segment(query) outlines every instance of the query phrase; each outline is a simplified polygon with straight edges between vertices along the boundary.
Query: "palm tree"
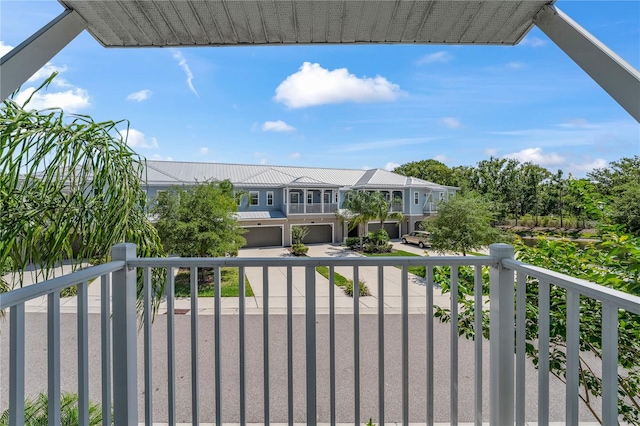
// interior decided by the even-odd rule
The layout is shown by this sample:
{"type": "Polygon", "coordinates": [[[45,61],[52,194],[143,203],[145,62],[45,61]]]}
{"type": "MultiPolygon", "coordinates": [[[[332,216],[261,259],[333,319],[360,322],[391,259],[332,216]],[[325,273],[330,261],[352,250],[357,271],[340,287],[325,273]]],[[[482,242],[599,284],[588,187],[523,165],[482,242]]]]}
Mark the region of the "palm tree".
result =
{"type": "Polygon", "coordinates": [[[403,213],[395,212],[391,212],[391,202],[387,201],[383,195],[379,192],[357,191],[348,191],[342,206],[343,211],[339,211],[336,213],[341,223],[348,221],[350,230],[358,228],[358,235],[360,239],[360,249],[363,249],[363,239],[367,232],[367,226],[369,222],[376,219],[380,221],[382,228],[386,220],[391,219],[402,221],[404,217],[403,213]]]}
{"type": "MultiPolygon", "coordinates": [[[[29,263],[38,264],[45,279],[61,261],[66,260],[77,266],[87,259],[107,260],[111,245],[122,242],[131,242],[137,245],[139,255],[146,257],[163,255],[164,251],[156,230],[147,218],[146,207],[146,194],[142,187],[144,159],[138,156],[128,145],[118,130],[128,124],[121,121],[96,122],[84,115],[66,115],[58,108],[37,111],[28,108],[29,99],[21,106],[12,99],[5,100],[0,107],[0,266],[8,263],[19,273],[18,284],[22,282],[21,272],[29,263]]],[[[54,74],[34,93],[48,85],[55,78],[54,74]]],[[[154,280],[154,284],[161,285],[160,281],[154,280]]]]}
{"type": "Polygon", "coordinates": [[[381,192],[372,193],[373,203],[375,210],[376,218],[380,221],[381,229],[384,229],[384,223],[389,220],[395,220],[401,223],[404,219],[404,214],[400,212],[393,212],[391,208],[394,205],[401,204],[402,202],[401,198],[396,198],[390,201],[387,200],[381,192]]]}

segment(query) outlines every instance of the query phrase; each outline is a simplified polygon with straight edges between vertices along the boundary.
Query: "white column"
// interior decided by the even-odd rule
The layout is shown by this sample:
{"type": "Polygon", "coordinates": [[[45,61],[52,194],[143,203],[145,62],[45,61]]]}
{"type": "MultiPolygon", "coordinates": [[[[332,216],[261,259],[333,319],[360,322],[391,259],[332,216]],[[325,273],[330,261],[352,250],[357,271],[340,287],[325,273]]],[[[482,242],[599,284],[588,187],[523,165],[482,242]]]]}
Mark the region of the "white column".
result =
{"type": "Polygon", "coordinates": [[[307,213],[307,188],[303,189],[303,199],[304,213],[307,213]]]}

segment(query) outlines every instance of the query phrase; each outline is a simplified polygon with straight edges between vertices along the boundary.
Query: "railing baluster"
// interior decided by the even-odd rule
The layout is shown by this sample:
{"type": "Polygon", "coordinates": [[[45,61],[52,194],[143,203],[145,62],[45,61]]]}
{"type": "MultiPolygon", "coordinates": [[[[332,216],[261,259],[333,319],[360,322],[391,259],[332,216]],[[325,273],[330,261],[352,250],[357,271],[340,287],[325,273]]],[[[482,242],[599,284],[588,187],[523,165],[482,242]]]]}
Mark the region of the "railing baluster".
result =
{"type": "Polygon", "coordinates": [[[192,267],[190,273],[191,316],[191,371],[192,393],[192,423],[197,426],[200,422],[199,417],[199,377],[198,360],[199,360],[198,349],[198,267],[192,267]]]}
{"type": "Polygon", "coordinates": [[[79,425],[89,425],[89,387],[88,346],[88,283],[85,281],[77,285],[77,313],[78,361],[78,415],[79,425]]]}
{"type": "Polygon", "coordinates": [[[294,422],[293,411],[293,350],[293,300],[292,267],[287,265],[287,377],[288,395],[287,393],[288,401],[288,422],[289,426],[293,426],[294,422]]]}
{"type": "Polygon", "coordinates": [[[269,298],[269,280],[268,276],[269,268],[266,266],[263,267],[263,352],[264,388],[264,418],[263,420],[266,425],[270,424],[270,398],[269,391],[270,387],[269,378],[269,323],[268,319],[269,313],[269,306],[268,302],[269,298]]]}
{"type": "MultiPolygon", "coordinates": [[[[55,291],[48,295],[47,324],[48,334],[47,338],[48,342],[48,413],[48,425],[53,426],[61,425],[60,388],[60,296],[60,291],[55,291]]],[[[104,375],[103,377],[103,394],[104,392],[104,375]]],[[[103,353],[103,358],[108,355],[103,353]]]]}
{"type": "Polygon", "coordinates": [[[566,425],[578,425],[579,401],[578,397],[579,383],[579,354],[580,296],[578,292],[570,289],[567,290],[566,333],[566,398],[565,402],[566,410],[566,425]]]}
{"type": "Polygon", "coordinates": [[[360,345],[360,334],[359,311],[359,270],[357,266],[353,266],[353,311],[354,339],[354,424],[360,424],[360,345]]]}
{"type": "Polygon", "coordinates": [[[434,279],[432,266],[426,266],[426,273],[427,286],[426,291],[426,387],[426,404],[427,426],[433,426],[434,422],[434,333],[433,304],[434,303],[433,294],[434,279]]]}
{"type": "Polygon", "coordinates": [[[144,345],[144,368],[145,376],[144,380],[145,398],[145,426],[153,426],[153,400],[152,359],[152,302],[152,271],[150,267],[145,267],[143,273],[143,297],[144,345]]]}
{"type": "Polygon", "coordinates": [[[408,302],[408,266],[403,266],[401,272],[401,300],[402,354],[402,411],[403,425],[408,426],[409,422],[409,351],[408,347],[409,339],[408,302]]]}
{"type": "Polygon", "coordinates": [[[385,377],[384,370],[384,266],[378,266],[378,406],[378,422],[380,426],[384,426],[385,411],[384,402],[385,401],[384,382],[385,377]]]}
{"type": "Polygon", "coordinates": [[[240,411],[240,422],[241,426],[246,425],[246,382],[245,359],[245,353],[246,349],[245,340],[245,330],[246,300],[245,296],[246,292],[245,283],[245,267],[241,266],[239,269],[239,363],[240,397],[239,401],[240,411]]]}
{"type": "Polygon", "coordinates": [[[10,391],[9,398],[9,425],[23,425],[25,420],[24,414],[25,388],[25,304],[21,303],[10,307],[10,321],[9,376],[10,391]]]}
{"type": "Polygon", "coordinates": [[[174,276],[174,267],[167,267],[167,273],[166,288],[167,310],[167,375],[168,397],[168,422],[170,426],[175,426],[176,422],[175,387],[175,299],[174,276]]]}
{"type": "Polygon", "coordinates": [[[476,266],[474,269],[474,323],[475,336],[474,337],[474,351],[475,349],[474,360],[475,373],[474,382],[475,387],[474,398],[475,426],[482,426],[482,399],[483,357],[482,351],[483,331],[483,319],[482,310],[483,306],[482,293],[483,282],[482,275],[482,266],[476,266]]]}
{"type": "Polygon", "coordinates": [[[618,418],[618,320],[618,308],[610,303],[603,303],[602,324],[602,346],[603,350],[602,363],[602,384],[603,388],[602,399],[602,416],[603,424],[608,425],[613,425],[617,424],[618,418]]]}
{"type": "Polygon", "coordinates": [[[101,357],[102,389],[102,422],[104,426],[112,425],[111,412],[111,394],[112,390],[111,377],[111,338],[110,315],[110,300],[111,296],[110,285],[110,275],[106,274],[101,277],[101,357]]]}
{"type": "Polygon", "coordinates": [[[458,266],[450,266],[450,273],[451,305],[450,307],[451,319],[450,340],[451,338],[450,349],[450,407],[451,425],[458,425],[458,331],[459,327],[458,320],[458,266]]]}
{"type": "Polygon", "coordinates": [[[330,358],[330,422],[331,426],[335,426],[336,420],[336,367],[335,363],[336,359],[335,354],[335,290],[334,267],[330,265],[329,270],[329,318],[330,358]]]}
{"type": "Polygon", "coordinates": [[[215,313],[214,336],[214,346],[215,366],[214,370],[215,378],[215,402],[216,408],[215,412],[216,426],[222,426],[222,397],[221,378],[222,374],[221,365],[221,286],[221,268],[217,265],[214,269],[214,301],[215,313]]]}
{"type": "Polygon", "coordinates": [[[525,371],[526,361],[525,355],[526,335],[526,274],[522,272],[518,272],[517,277],[516,302],[516,424],[519,426],[524,426],[525,422],[526,381],[525,371]]]}
{"type": "Polygon", "coordinates": [[[550,301],[549,297],[550,291],[550,284],[544,280],[539,280],[539,334],[538,338],[539,342],[539,359],[538,382],[538,424],[541,426],[548,426],[549,420],[549,348],[550,308],[550,301]]]}
{"type": "Polygon", "coordinates": [[[305,325],[306,339],[306,362],[307,416],[307,425],[317,425],[316,374],[316,329],[315,268],[312,266],[305,266],[305,316],[306,321],[305,325]]]}

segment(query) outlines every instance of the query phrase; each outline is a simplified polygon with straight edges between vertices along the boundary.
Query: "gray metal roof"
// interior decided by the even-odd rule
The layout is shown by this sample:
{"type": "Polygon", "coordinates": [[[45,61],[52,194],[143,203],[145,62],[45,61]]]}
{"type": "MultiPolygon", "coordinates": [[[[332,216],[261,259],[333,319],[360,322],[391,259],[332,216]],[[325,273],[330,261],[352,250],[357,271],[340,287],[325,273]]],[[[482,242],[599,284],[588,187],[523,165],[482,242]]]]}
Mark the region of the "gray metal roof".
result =
{"type": "Polygon", "coordinates": [[[443,186],[417,178],[407,177],[384,170],[378,169],[365,170],[349,169],[303,167],[237,164],[164,161],[147,160],[147,184],[152,185],[163,185],[192,184],[196,181],[201,182],[229,179],[235,186],[248,188],[259,187],[338,187],[361,188],[380,188],[387,187],[391,188],[418,187],[429,188],[435,190],[444,190],[443,186]]]}
{"type": "Polygon", "coordinates": [[[551,4],[556,0],[487,0],[481,1],[457,0],[250,0],[58,0],[68,9],[75,9],[86,22],[90,33],[102,45],[109,47],[145,47],[264,44],[361,43],[511,44],[517,44],[532,27],[534,18],[544,5],[551,4]]]}
{"type": "Polygon", "coordinates": [[[247,220],[254,219],[284,219],[285,215],[280,211],[240,211],[235,213],[239,219],[247,220]]]}

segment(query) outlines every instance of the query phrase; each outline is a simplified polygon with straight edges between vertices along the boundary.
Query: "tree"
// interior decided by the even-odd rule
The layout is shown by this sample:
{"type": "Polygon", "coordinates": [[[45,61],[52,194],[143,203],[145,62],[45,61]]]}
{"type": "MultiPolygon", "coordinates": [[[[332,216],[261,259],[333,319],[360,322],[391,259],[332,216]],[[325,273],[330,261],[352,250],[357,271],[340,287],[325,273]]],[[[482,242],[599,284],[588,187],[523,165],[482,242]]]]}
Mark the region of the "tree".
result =
{"type": "Polygon", "coordinates": [[[236,216],[237,205],[233,192],[233,185],[228,181],[198,183],[191,188],[174,187],[157,195],[151,212],[157,217],[156,228],[166,250],[171,253],[189,257],[220,257],[237,255],[238,249],[247,243],[242,236],[244,230],[238,226],[238,221],[236,216]]]}
{"type": "Polygon", "coordinates": [[[401,198],[396,198],[390,201],[389,201],[379,192],[371,193],[373,207],[375,216],[381,226],[382,230],[384,227],[384,223],[389,220],[394,220],[400,223],[404,220],[404,214],[400,212],[393,212],[391,207],[402,203],[401,198]]]}
{"type": "Polygon", "coordinates": [[[440,161],[430,159],[418,161],[409,162],[395,168],[393,172],[407,176],[410,176],[429,181],[442,185],[453,186],[457,186],[458,183],[454,171],[440,161]]]}
{"type": "Polygon", "coordinates": [[[294,244],[302,244],[304,239],[309,233],[309,228],[306,226],[297,226],[297,225],[292,227],[291,232],[292,239],[294,244]]]}
{"type": "MultiPolygon", "coordinates": [[[[55,108],[39,111],[27,109],[33,93],[22,106],[11,99],[5,100],[0,109],[0,265],[10,264],[12,269],[17,270],[21,284],[22,272],[29,263],[38,264],[44,278],[48,278],[55,267],[63,260],[70,260],[74,268],[88,259],[106,260],[113,245],[122,242],[135,242],[140,256],[163,256],[164,252],[157,232],[146,216],[146,195],[141,186],[143,181],[144,160],[131,150],[117,129],[127,123],[120,121],[96,122],[86,115],[65,115],[61,109],[55,108]]],[[[34,94],[46,87],[54,79],[55,73],[37,89],[34,94]]],[[[154,284],[161,285],[161,281],[154,280],[154,284]]],[[[156,288],[156,294],[161,293],[161,288],[156,288]]]]}
{"type": "Polygon", "coordinates": [[[367,231],[367,227],[368,223],[376,218],[376,210],[373,202],[372,193],[363,191],[347,191],[342,207],[343,211],[337,211],[336,214],[342,225],[346,220],[349,223],[348,228],[350,230],[358,228],[358,234],[360,241],[359,245],[361,250],[363,249],[363,241],[367,231]]]}
{"type": "Polygon", "coordinates": [[[501,232],[491,226],[491,222],[493,218],[489,203],[476,194],[471,193],[457,194],[447,200],[441,201],[438,210],[438,214],[434,219],[427,221],[427,229],[430,233],[430,240],[432,248],[440,252],[445,252],[449,251],[460,252],[465,255],[470,251],[479,249],[497,241],[502,237],[501,232]]]}
{"type": "MultiPolygon", "coordinates": [[[[536,247],[528,247],[520,243],[516,245],[517,259],[523,262],[593,282],[608,287],[638,295],[640,294],[640,238],[618,233],[611,228],[603,237],[603,242],[597,246],[578,247],[575,243],[540,238],[536,247]]],[[[597,420],[601,422],[595,402],[602,394],[601,360],[602,356],[602,303],[587,297],[581,297],[580,302],[579,397],[597,420]]],[[[618,341],[618,411],[625,424],[640,424],[640,316],[621,309],[618,313],[619,332],[618,341]]],[[[550,285],[549,343],[549,372],[566,384],[566,359],[567,291],[559,286],[550,285]]],[[[475,308],[474,303],[474,276],[472,267],[459,268],[459,334],[473,340],[477,331],[474,327],[475,308]]],[[[538,301],[539,281],[529,276],[526,283],[526,316],[525,323],[526,355],[537,367],[539,360],[538,333],[539,320],[538,301]]],[[[435,282],[440,284],[444,292],[450,291],[449,274],[443,267],[435,267],[434,272],[435,282]]],[[[450,310],[436,307],[435,316],[445,323],[451,320],[450,310]]],[[[484,309],[482,334],[489,339],[489,309],[484,309]]],[[[483,273],[483,298],[489,298],[488,273],[483,273]]],[[[484,302],[489,306],[491,301],[484,302]]]]}

